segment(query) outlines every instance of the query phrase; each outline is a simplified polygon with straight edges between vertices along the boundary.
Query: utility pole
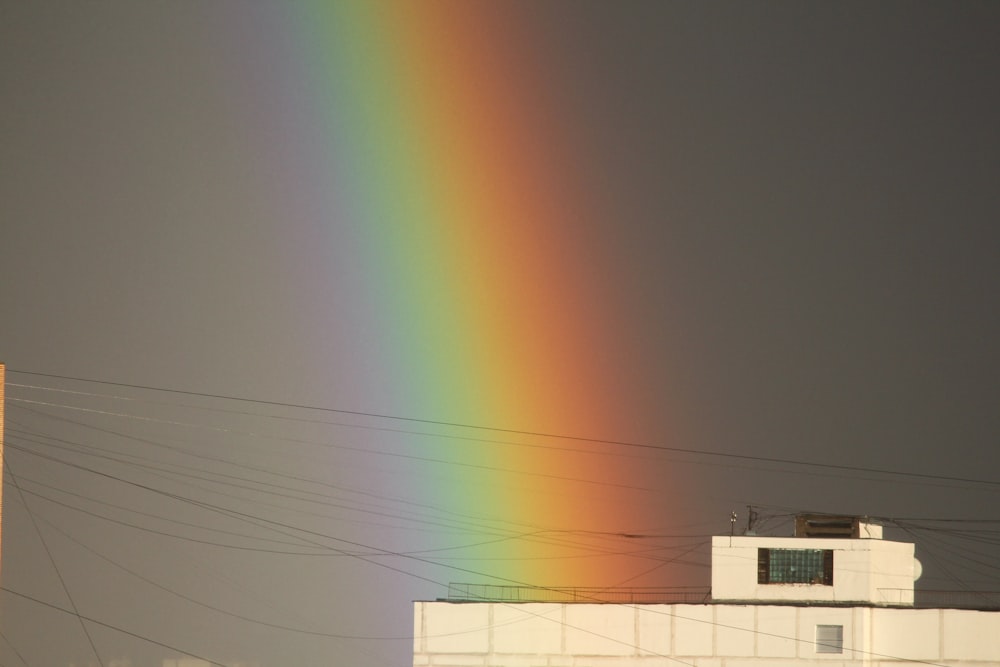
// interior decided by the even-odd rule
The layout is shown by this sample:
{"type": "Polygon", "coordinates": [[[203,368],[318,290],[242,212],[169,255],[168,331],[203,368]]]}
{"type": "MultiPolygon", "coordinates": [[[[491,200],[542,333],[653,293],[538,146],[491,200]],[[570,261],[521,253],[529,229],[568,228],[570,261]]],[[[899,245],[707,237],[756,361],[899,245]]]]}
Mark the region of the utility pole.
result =
{"type": "Polygon", "coordinates": [[[4,412],[5,398],[4,394],[5,386],[5,365],[0,362],[0,562],[2,562],[2,517],[3,495],[3,474],[5,470],[5,466],[3,457],[4,451],[4,412]]]}

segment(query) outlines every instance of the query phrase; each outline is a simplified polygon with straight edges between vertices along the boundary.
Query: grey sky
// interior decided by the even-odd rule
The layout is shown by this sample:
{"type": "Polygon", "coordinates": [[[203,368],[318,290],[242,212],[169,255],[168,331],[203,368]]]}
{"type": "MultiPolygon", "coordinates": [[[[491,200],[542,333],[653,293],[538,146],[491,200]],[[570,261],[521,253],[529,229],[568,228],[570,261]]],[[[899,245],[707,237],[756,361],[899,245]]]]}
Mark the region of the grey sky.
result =
{"type": "MultiPolygon", "coordinates": [[[[98,501],[146,512],[142,527],[258,549],[241,552],[113,524],[31,495],[25,496],[82,614],[215,660],[260,660],[263,665],[407,664],[411,599],[445,595],[436,582],[471,578],[423,562],[369,554],[368,547],[407,552],[440,545],[439,530],[458,544],[484,537],[438,507],[412,486],[456,483],[462,472],[399,459],[423,442],[418,435],[311,423],[317,419],[386,429],[398,424],[19,374],[24,371],[293,404],[385,413],[356,280],[364,260],[310,242],[317,223],[301,211],[292,219],[268,195],[287,174],[272,173],[242,104],[254,76],[279,91],[281,73],[262,56],[285,48],[267,3],[118,2],[72,3],[0,3],[0,354],[10,382],[47,388],[8,387],[8,460],[25,489],[129,523],[138,517],[98,501]],[[242,508],[251,516],[236,519],[25,452],[31,450],[213,505],[242,508]],[[304,534],[287,525],[348,539],[334,548],[368,556],[293,556],[262,551],[265,538],[279,551],[312,552],[304,534]],[[288,502],[231,487],[250,478],[328,503],[288,502]],[[150,583],[266,623],[348,638],[298,633],[223,616],[150,583]],[[129,397],[133,403],[48,391],[54,388],[129,397]],[[250,64],[239,59],[257,39],[267,42],[250,64]],[[230,533],[178,527],[164,517],[230,533]],[[105,459],[68,452],[103,447],[105,459]],[[200,452],[196,464],[167,446],[200,452]]],[[[683,497],[650,532],[704,535],[728,530],[728,513],[752,502],[769,514],[807,510],[909,517],[996,519],[998,491],[1000,207],[1000,49],[996,3],[573,3],[520,4],[510,15],[535,46],[532,55],[580,156],[586,186],[604,191],[598,226],[581,231],[597,241],[594,270],[608,274],[603,298],[621,315],[621,379],[633,393],[642,425],[621,423],[617,439],[705,451],[987,480],[987,485],[676,454],[660,458],[651,474],[684,486],[683,497]]],[[[3,633],[30,666],[79,662],[93,658],[76,619],[6,593],[0,597],[3,633]]],[[[3,585],[63,608],[69,604],[10,478],[5,479],[3,585]]],[[[995,539],[975,547],[980,565],[943,563],[968,545],[936,531],[922,543],[928,587],[998,589],[995,539]]],[[[175,654],[95,624],[90,627],[104,661],[126,654],[143,666],[175,654]]],[[[707,584],[707,570],[693,565],[673,579],[652,584],[707,584]]],[[[476,573],[504,567],[487,559],[461,562],[476,573]]],[[[22,664],[11,647],[0,642],[0,663],[22,664]]],[[[489,559],[488,546],[465,555],[489,559]]]]}

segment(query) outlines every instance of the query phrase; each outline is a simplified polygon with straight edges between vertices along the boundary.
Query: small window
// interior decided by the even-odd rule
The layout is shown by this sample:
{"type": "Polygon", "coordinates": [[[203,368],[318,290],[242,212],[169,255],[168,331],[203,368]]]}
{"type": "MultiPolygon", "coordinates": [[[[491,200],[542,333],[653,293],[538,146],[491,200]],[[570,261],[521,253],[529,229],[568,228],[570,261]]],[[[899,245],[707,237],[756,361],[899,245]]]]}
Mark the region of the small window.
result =
{"type": "Polygon", "coordinates": [[[816,625],[816,653],[835,654],[843,653],[843,625],[816,625]]]}
{"type": "Polygon", "coordinates": [[[760,548],[758,552],[758,584],[808,584],[833,585],[833,551],[813,549],[770,549],[760,548]]]}

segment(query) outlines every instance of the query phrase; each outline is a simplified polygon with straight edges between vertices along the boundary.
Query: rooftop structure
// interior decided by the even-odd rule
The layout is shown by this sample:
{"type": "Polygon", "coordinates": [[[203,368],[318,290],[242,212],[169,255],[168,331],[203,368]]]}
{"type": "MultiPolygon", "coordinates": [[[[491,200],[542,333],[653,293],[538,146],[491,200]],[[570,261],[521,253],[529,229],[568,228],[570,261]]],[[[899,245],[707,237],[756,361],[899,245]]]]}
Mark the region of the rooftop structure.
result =
{"type": "Polygon", "coordinates": [[[827,522],[803,514],[796,521],[796,537],[717,536],[712,539],[712,599],[716,602],[748,602],[821,603],[890,606],[912,606],[914,601],[914,583],[921,569],[914,557],[914,544],[882,540],[882,527],[856,518],[827,522]]]}
{"type": "MultiPolygon", "coordinates": [[[[501,600],[415,602],[414,666],[473,665],[484,667],[665,667],[670,664],[703,667],[736,667],[821,665],[887,667],[914,662],[949,667],[982,667],[1000,664],[1000,611],[914,607],[914,580],[920,575],[913,544],[883,540],[881,527],[861,518],[802,515],[796,522],[796,537],[720,536],[712,539],[712,598],[677,598],[675,603],[642,602],[642,596],[586,592],[569,601],[570,589],[543,589],[558,602],[511,602],[512,587],[498,588],[501,600]]],[[[462,589],[469,597],[490,589],[462,589]]]]}

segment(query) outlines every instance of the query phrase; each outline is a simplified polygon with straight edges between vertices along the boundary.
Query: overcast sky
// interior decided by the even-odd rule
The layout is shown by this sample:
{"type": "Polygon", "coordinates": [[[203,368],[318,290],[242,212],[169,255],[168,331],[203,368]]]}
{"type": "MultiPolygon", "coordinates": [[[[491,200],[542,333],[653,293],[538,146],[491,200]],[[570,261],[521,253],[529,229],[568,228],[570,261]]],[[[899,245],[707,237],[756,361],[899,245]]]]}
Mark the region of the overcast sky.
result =
{"type": "MultiPolygon", "coordinates": [[[[447,444],[475,447],[478,464],[502,457],[514,436],[392,418],[469,423],[468,415],[383,391],[414,380],[379,357],[363,280],[396,271],[389,258],[352,254],[351,225],[314,201],[289,195],[328,187],[309,153],[270,125],[273,109],[297,109],[287,78],[306,56],[282,2],[0,2],[0,359],[7,367],[1,664],[54,665],[130,657],[138,666],[185,652],[222,662],[239,659],[267,665],[405,665],[411,656],[411,600],[446,596],[445,583],[517,576],[529,560],[648,549],[617,582],[647,585],[708,585],[706,540],[753,503],[776,531],[787,529],[780,516],[803,510],[867,514],[887,520],[889,538],[917,540],[927,588],[999,590],[995,524],[929,524],[926,519],[1000,520],[1000,307],[1000,129],[1000,7],[995,3],[522,3],[488,11],[430,3],[435,15],[460,10],[487,49],[514,43],[524,80],[546,92],[537,102],[558,124],[552,150],[572,147],[578,191],[599,193],[585,225],[585,255],[550,259],[589,269],[561,289],[607,318],[617,385],[573,387],[597,402],[614,391],[628,406],[592,434],[566,422],[470,424],[671,447],[651,452],[611,448],[634,477],[538,478],[534,469],[475,470],[447,444]],[[588,508],[615,502],[610,524],[547,522],[542,501],[534,525],[548,531],[644,531],[641,539],[576,535],[574,543],[511,541],[517,516],[475,502],[480,481],[508,490],[511,506],[523,498],[588,508]],[[921,519],[907,534],[889,519],[921,519]],[[439,550],[500,540],[507,546],[439,550]]],[[[517,447],[552,447],[570,471],[589,446],[518,435],[517,447]]],[[[537,219],[539,238],[556,229],[537,219]]]]}

